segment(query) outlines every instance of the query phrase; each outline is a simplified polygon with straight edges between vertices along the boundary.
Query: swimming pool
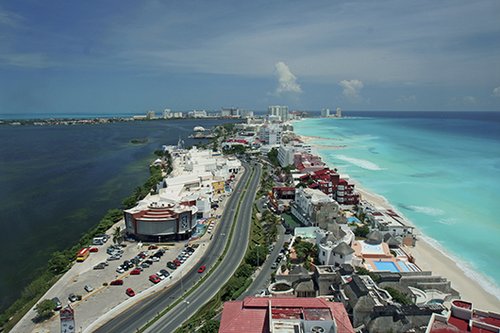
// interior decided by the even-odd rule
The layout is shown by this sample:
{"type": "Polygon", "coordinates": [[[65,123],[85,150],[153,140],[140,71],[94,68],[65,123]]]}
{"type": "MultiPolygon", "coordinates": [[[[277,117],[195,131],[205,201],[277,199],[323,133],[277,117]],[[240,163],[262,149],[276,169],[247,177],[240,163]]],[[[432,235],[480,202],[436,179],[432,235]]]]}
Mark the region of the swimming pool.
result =
{"type": "Polygon", "coordinates": [[[400,271],[394,262],[388,261],[375,261],[373,262],[376,267],[378,271],[385,271],[396,272],[400,272],[400,271]]]}
{"type": "Polygon", "coordinates": [[[361,221],[357,218],[354,216],[349,217],[347,218],[347,222],[350,224],[355,223],[361,223],[361,221]]]}
{"type": "Polygon", "coordinates": [[[399,267],[400,267],[402,272],[409,272],[410,270],[408,266],[402,261],[398,261],[397,263],[399,267]]]}

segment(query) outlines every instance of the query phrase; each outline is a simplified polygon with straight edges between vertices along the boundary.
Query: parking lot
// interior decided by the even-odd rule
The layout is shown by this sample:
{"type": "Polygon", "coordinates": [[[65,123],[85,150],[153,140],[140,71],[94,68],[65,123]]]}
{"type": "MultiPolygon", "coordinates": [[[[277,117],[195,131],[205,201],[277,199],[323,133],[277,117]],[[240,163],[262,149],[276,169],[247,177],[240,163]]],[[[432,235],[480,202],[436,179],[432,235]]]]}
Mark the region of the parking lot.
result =
{"type": "MultiPolygon", "coordinates": [[[[115,228],[119,227],[123,230],[125,226],[123,220],[117,223],[107,231],[108,240],[101,245],[91,245],[97,249],[97,253],[90,251],[88,258],[81,262],[76,262],[40,300],[58,297],[63,307],[70,303],[74,311],[76,332],[91,331],[128,307],[159,290],[165,289],[182,280],[183,275],[195,266],[201,278],[211,267],[198,267],[198,261],[203,255],[217,227],[226,202],[230,196],[229,192],[219,195],[214,199],[218,201],[218,207],[214,207],[206,232],[203,236],[191,240],[192,253],[182,252],[188,247],[188,241],[157,244],[158,248],[149,248],[149,244],[143,244],[131,241],[125,241],[120,249],[124,252],[114,260],[110,260],[113,255],[108,250],[111,245],[110,236],[115,228]],[[125,260],[131,261],[142,252],[144,256],[141,262],[135,263],[122,273],[117,268],[124,265],[125,260]],[[151,281],[150,276],[155,274],[161,270],[166,270],[169,275],[156,283],[151,281]],[[167,263],[179,259],[179,266],[175,269],[167,267],[167,263]],[[161,249],[165,251],[157,260],[150,257],[161,249]],[[139,274],[135,275],[130,272],[139,265],[142,269],[139,274]],[[72,294],[81,299],[71,303],[68,298],[72,294]],[[110,285],[114,280],[122,280],[124,284],[116,285],[110,285]],[[134,296],[129,296],[126,292],[128,288],[132,288],[134,296]],[[147,268],[143,263],[148,259],[152,261],[147,268]],[[99,269],[93,268],[100,265],[99,269]]],[[[22,333],[26,332],[47,333],[60,331],[60,320],[58,310],[51,319],[36,325],[32,320],[36,315],[33,306],[11,331],[22,333]]],[[[239,180],[241,173],[233,181],[239,180]]]]}
{"type": "MultiPolygon", "coordinates": [[[[91,252],[86,260],[75,264],[47,294],[44,298],[58,297],[63,307],[70,303],[75,312],[75,321],[77,325],[77,332],[80,332],[99,318],[108,313],[118,306],[130,304],[149,293],[153,292],[159,288],[167,288],[175,282],[182,278],[182,274],[196,265],[203,252],[206,240],[199,240],[189,248],[187,242],[179,242],[150,246],[135,242],[127,241],[120,246],[112,246],[112,242],[108,241],[102,245],[95,245],[97,252],[91,252]],[[72,294],[82,299],[72,302],[67,298],[72,294]],[[126,291],[130,288],[134,291],[128,295],[126,291]],[[164,274],[159,273],[162,269],[164,274]]],[[[57,313],[53,318],[41,324],[36,325],[30,320],[24,320],[11,332],[54,332],[60,330],[59,317],[57,313]]],[[[35,317],[33,312],[30,318],[35,317]]]]}

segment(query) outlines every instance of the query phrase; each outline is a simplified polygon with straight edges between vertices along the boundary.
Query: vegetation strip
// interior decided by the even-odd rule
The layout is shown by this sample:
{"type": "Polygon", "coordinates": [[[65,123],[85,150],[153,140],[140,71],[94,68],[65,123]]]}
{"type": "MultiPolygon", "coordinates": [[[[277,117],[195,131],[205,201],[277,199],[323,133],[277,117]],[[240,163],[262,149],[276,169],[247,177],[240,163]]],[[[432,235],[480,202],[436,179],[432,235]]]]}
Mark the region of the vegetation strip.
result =
{"type": "MultiPolygon", "coordinates": [[[[242,196],[239,201],[233,220],[233,223],[231,227],[229,238],[229,242],[227,242],[222,254],[218,259],[213,267],[208,271],[206,275],[201,278],[196,284],[181,297],[176,300],[156,316],[144,326],[137,331],[139,332],[143,332],[167,313],[181,302],[183,298],[191,294],[209,277],[210,277],[220,264],[227,253],[228,250],[231,243],[233,234],[242,200],[243,200],[244,196],[242,196]]],[[[254,170],[253,168],[251,174],[245,185],[244,190],[245,191],[247,190],[250,182],[253,177],[254,170]]]]}

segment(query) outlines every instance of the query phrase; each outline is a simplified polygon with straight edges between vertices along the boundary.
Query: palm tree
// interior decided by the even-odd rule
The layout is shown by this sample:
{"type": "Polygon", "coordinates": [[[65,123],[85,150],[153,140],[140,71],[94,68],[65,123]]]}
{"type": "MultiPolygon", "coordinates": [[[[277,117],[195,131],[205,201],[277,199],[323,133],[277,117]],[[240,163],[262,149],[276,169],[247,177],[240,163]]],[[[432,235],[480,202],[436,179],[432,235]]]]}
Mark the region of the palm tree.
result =
{"type": "Polygon", "coordinates": [[[120,245],[123,241],[123,235],[121,230],[119,226],[115,228],[113,234],[113,241],[116,245],[116,243],[120,245]]]}

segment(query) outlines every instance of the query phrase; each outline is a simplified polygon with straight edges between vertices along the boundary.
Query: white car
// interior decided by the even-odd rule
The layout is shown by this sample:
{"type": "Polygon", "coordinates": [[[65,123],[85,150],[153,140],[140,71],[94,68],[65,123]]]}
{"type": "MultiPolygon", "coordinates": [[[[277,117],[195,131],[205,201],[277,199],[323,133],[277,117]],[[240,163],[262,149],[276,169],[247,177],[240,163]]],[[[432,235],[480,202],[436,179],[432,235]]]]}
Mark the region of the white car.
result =
{"type": "Polygon", "coordinates": [[[116,270],[116,272],[120,274],[124,273],[124,271],[122,267],[118,267],[116,270]]]}
{"type": "Polygon", "coordinates": [[[156,272],[156,275],[162,280],[164,280],[166,277],[160,272],[156,272]]]}
{"type": "Polygon", "coordinates": [[[91,292],[95,289],[93,287],[89,285],[85,285],[84,289],[86,290],[84,291],[91,292]]]}

